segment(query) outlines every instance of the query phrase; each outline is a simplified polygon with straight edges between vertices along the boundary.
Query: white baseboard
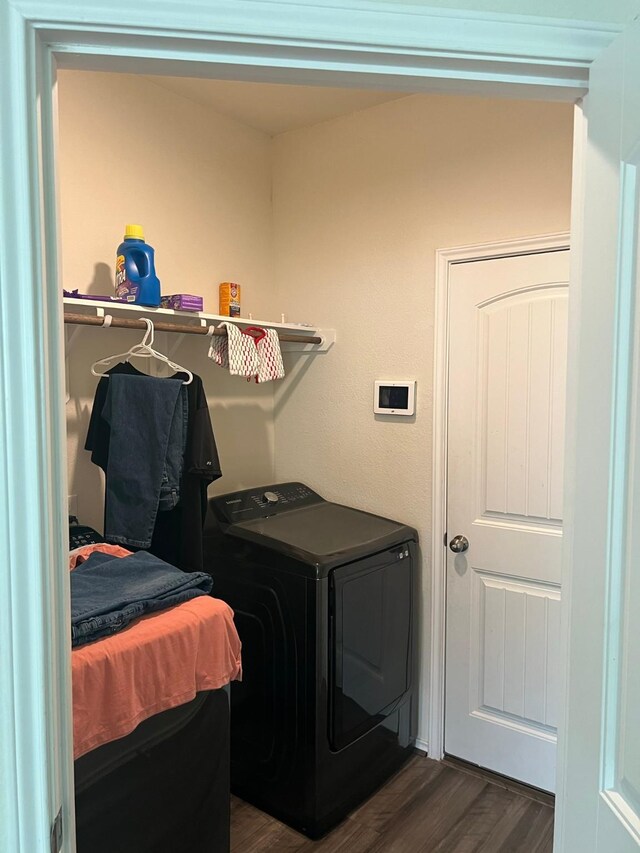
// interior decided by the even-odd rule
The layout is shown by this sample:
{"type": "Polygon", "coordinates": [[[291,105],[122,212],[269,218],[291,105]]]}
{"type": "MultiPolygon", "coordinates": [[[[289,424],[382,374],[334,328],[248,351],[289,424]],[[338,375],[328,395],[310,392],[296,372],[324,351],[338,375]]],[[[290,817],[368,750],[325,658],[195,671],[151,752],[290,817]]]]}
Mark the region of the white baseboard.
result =
{"type": "Polygon", "coordinates": [[[424,740],[417,738],[416,740],[415,747],[418,749],[423,751],[428,754],[428,743],[424,740]]]}

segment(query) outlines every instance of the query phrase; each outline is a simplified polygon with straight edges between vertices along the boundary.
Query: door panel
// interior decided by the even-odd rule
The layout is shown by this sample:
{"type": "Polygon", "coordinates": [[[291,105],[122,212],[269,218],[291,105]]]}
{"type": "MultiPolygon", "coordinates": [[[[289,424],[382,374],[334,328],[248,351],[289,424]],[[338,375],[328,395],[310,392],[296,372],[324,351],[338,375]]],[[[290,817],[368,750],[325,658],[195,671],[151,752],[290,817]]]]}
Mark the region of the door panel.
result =
{"type": "Polygon", "coordinates": [[[451,328],[449,388],[448,538],[463,533],[471,543],[466,553],[448,553],[445,751],[450,754],[548,790],[554,790],[558,689],[560,566],[561,561],[568,276],[568,250],[457,264],[450,273],[450,306],[451,328]]]}
{"type": "Polygon", "coordinates": [[[559,527],[562,511],[562,451],[564,444],[564,409],[566,374],[567,293],[564,285],[548,285],[539,289],[504,295],[487,305],[478,306],[480,329],[480,368],[477,375],[477,396],[480,400],[481,458],[483,489],[483,500],[479,514],[516,522],[551,523],[559,527]]]}
{"type": "Polygon", "coordinates": [[[478,708],[486,713],[519,720],[525,725],[546,729],[553,734],[557,724],[557,703],[560,593],[556,587],[526,583],[512,578],[474,573],[474,588],[472,592],[473,612],[477,614],[474,634],[477,639],[477,659],[478,708]]]}

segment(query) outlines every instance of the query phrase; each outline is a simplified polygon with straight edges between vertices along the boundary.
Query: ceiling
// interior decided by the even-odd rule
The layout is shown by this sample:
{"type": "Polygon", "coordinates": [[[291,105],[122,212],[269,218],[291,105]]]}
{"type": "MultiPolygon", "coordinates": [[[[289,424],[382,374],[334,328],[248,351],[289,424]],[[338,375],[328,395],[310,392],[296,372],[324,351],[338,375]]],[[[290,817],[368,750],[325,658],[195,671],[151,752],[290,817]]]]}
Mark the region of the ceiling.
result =
{"type": "Polygon", "coordinates": [[[163,88],[244,124],[271,135],[275,135],[342,116],[386,102],[406,97],[407,93],[338,88],[198,79],[178,77],[148,77],[150,81],[163,88]]]}

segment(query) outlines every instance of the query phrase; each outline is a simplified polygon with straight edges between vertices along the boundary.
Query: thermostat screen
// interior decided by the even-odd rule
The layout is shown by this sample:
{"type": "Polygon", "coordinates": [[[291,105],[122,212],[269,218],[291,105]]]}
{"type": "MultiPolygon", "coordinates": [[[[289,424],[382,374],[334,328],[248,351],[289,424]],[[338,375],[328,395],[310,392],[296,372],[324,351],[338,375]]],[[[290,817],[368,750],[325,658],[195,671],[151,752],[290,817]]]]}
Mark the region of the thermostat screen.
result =
{"type": "Polygon", "coordinates": [[[390,409],[408,409],[409,388],[405,386],[380,386],[378,404],[379,408],[390,409]]]}
{"type": "Polygon", "coordinates": [[[375,380],[374,385],[373,412],[377,414],[391,416],[413,416],[415,409],[415,395],[416,381],[393,381],[375,380]]]}

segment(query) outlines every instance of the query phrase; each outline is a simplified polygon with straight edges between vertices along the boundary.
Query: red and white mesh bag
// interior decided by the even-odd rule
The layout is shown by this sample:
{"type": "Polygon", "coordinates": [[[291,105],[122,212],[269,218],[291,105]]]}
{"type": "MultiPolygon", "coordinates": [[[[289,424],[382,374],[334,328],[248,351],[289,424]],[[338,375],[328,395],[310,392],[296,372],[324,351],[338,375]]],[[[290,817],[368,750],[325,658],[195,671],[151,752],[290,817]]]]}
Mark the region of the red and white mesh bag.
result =
{"type": "Polygon", "coordinates": [[[253,337],[245,334],[233,323],[222,322],[219,327],[225,326],[228,335],[213,336],[209,350],[208,355],[216,364],[229,369],[231,375],[236,375],[250,378],[257,375],[260,368],[260,362],[256,346],[253,337]]]}
{"type": "Polygon", "coordinates": [[[256,348],[259,360],[259,368],[257,372],[256,379],[258,383],[284,378],[285,374],[278,334],[274,329],[267,329],[264,336],[256,340],[256,348]]]}

